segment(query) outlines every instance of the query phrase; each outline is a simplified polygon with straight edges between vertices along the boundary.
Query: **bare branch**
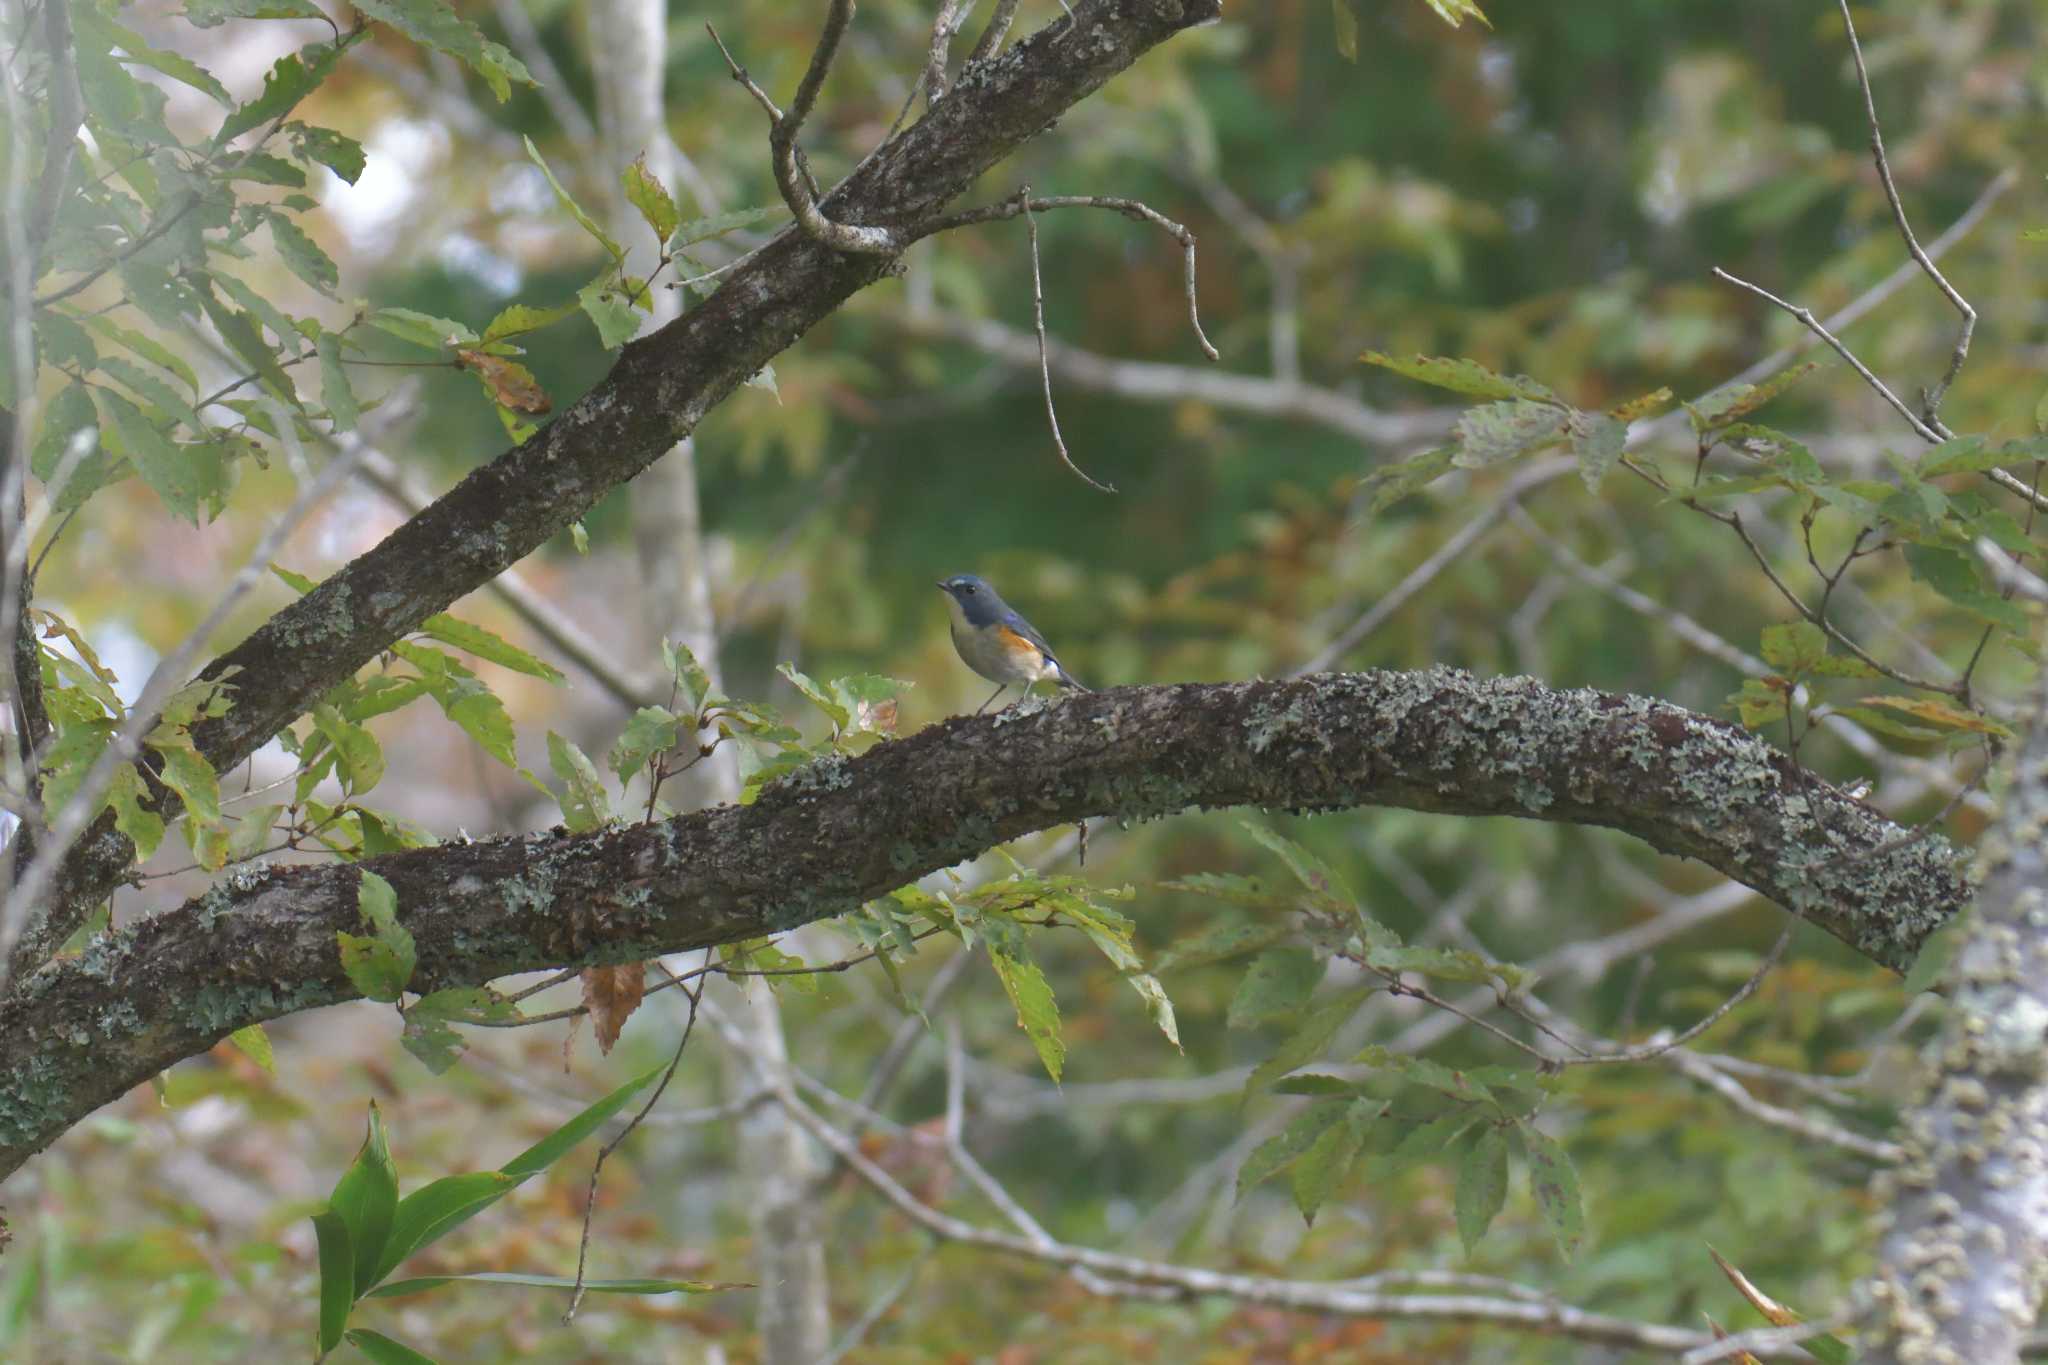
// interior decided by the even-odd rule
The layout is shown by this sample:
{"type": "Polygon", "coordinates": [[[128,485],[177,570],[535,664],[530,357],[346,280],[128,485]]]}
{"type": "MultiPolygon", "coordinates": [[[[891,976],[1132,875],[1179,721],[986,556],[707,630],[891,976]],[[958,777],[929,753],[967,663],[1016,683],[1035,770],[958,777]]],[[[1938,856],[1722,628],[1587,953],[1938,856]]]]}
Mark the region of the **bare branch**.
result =
{"type": "Polygon", "coordinates": [[[970,68],[978,65],[997,53],[1011,25],[1020,0],[996,0],[990,20],[970,53],[965,66],[970,68]]]}
{"type": "Polygon", "coordinates": [[[1848,0],[1838,0],[1864,103],[1873,159],[1898,231],[1912,257],[1963,318],[1946,375],[1924,397],[1921,416],[1927,425],[1940,430],[1938,410],[1942,400],[1966,361],[1977,318],[1976,310],[1949,282],[1929,255],[1922,249],[1911,226],[1890,169],[1862,48],[1855,28],[1848,0]]]}
{"type": "Polygon", "coordinates": [[[1017,198],[1027,227],[1032,275],[1034,326],[1038,342],[1042,386],[1049,427],[1056,453],[1067,469],[1089,486],[1106,493],[1116,493],[1114,486],[1098,481],[1081,470],[1073,461],[1060,432],[1052,391],[1049,365],[1046,356],[1047,346],[1037,227],[1026,186],[1017,198]]]}

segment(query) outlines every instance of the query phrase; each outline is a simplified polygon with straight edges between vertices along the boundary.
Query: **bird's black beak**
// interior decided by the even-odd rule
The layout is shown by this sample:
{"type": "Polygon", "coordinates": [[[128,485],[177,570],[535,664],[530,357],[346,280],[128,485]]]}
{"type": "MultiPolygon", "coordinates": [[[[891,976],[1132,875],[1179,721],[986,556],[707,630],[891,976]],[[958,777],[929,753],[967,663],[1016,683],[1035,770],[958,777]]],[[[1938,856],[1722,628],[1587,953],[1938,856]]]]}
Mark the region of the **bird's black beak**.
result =
{"type": "Polygon", "coordinates": [[[944,581],[937,581],[935,584],[941,591],[950,591],[947,585],[944,581]]]}

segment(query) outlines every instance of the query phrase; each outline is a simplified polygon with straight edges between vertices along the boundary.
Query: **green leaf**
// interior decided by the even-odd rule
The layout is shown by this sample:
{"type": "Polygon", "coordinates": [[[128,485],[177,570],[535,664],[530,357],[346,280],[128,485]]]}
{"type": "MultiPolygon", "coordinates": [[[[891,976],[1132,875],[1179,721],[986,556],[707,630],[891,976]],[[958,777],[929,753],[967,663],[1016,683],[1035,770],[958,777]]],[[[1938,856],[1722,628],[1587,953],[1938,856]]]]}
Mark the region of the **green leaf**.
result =
{"type": "Polygon", "coordinates": [[[1349,0],[1333,0],[1333,15],[1336,50],[1345,60],[1355,63],[1358,55],[1358,22],[1349,0]]]}
{"type": "Polygon", "coordinates": [[[1527,377],[1499,375],[1473,361],[1457,358],[1417,356],[1403,361],[1378,352],[1367,352],[1360,358],[1366,363],[1385,368],[1411,379],[1472,397],[1491,399],[1525,399],[1535,401],[1555,401],[1556,395],[1547,387],[1527,377]]]}
{"type": "Polygon", "coordinates": [[[261,95],[231,111],[213,137],[213,145],[218,149],[249,130],[282,118],[324,81],[344,51],[363,35],[349,34],[337,41],[313,43],[277,61],[266,75],[261,95]]]}
{"type": "Polygon", "coordinates": [[[1783,673],[1795,675],[1810,671],[1827,653],[1827,638],[1821,626],[1804,620],[1765,627],[1762,633],[1760,651],[1764,662],[1783,673]]]}
{"type": "Polygon", "coordinates": [[[1627,438],[1627,424],[1611,416],[1574,412],[1568,424],[1570,449],[1579,466],[1579,472],[1589,492],[1597,492],[1600,483],[1622,456],[1627,438]]]}
{"type": "Polygon", "coordinates": [[[383,307],[369,314],[365,320],[370,325],[396,338],[433,350],[445,350],[454,346],[478,344],[479,339],[469,327],[454,320],[435,316],[400,307],[383,307]]]}
{"type": "Polygon", "coordinates": [[[628,782],[655,756],[666,752],[678,743],[681,722],[673,713],[662,707],[642,707],[637,710],[609,752],[608,764],[624,784],[628,782]]]}
{"type": "Polygon", "coordinates": [[[327,166],[338,178],[351,185],[356,183],[367,166],[364,151],[359,141],[331,129],[300,123],[290,123],[284,126],[301,158],[327,166]]]}
{"type": "MultiPolygon", "coordinates": [[[[1259,921],[1215,925],[1199,934],[1176,943],[1155,960],[1154,971],[1161,973],[1231,960],[1267,947],[1292,933],[1292,927],[1283,920],[1259,921]]],[[[1189,879],[1162,884],[1175,889],[1194,890],[1189,879]]]]}
{"type": "Polygon", "coordinates": [[[386,1002],[396,1002],[410,981],[416,962],[416,950],[411,933],[396,921],[396,896],[391,884],[374,872],[364,870],[360,875],[358,898],[359,913],[374,929],[374,937],[363,937],[337,931],[344,969],[353,984],[366,998],[386,1002]]]}
{"type": "Polygon", "coordinates": [[[679,214],[672,198],[660,181],[649,172],[643,154],[626,167],[621,176],[622,186],[627,199],[640,213],[659,243],[665,243],[679,225],[679,214]]]}
{"type": "Polygon", "coordinates": [[[376,1365],[437,1365],[432,1358],[376,1331],[364,1328],[346,1330],[345,1339],[360,1350],[376,1365]]]}
{"type": "Polygon", "coordinates": [[[218,778],[210,763],[183,737],[165,738],[160,731],[146,742],[163,759],[158,775],[160,780],[178,794],[190,819],[203,824],[218,824],[221,818],[218,778]]]}
{"type": "MultiPolygon", "coordinates": [[[[369,1297],[398,1297],[423,1292],[450,1284],[475,1283],[572,1290],[579,1284],[575,1277],[509,1272],[477,1272],[473,1273],[415,1277],[380,1286],[369,1297]]],[[[643,1295],[655,1295],[672,1293],[703,1294],[755,1287],[747,1284],[648,1278],[582,1280],[582,1287],[589,1292],[643,1295]]]]}
{"type": "Polygon", "coordinates": [[[248,315],[225,306],[210,290],[199,290],[197,296],[203,310],[230,348],[251,370],[267,393],[284,403],[298,407],[299,399],[295,388],[272,347],[264,341],[258,328],[248,315]]]}
{"type": "Polygon", "coordinates": [[[202,436],[209,435],[208,429],[188,400],[168,383],[121,356],[109,355],[100,359],[99,368],[116,379],[160,410],[160,415],[174,418],[195,434],[202,436]]]}
{"type": "Polygon", "coordinates": [[[624,1083],[594,1103],[500,1168],[503,1172],[523,1179],[546,1168],[594,1132],[607,1120],[624,1107],[628,1100],[664,1073],[667,1068],[665,1062],[624,1083]]]}
{"type": "Polygon", "coordinates": [[[417,44],[448,54],[477,72],[501,103],[509,97],[511,80],[530,86],[535,83],[524,65],[501,45],[485,38],[480,30],[440,0],[365,0],[354,8],[393,27],[417,44]]]}
{"type": "Polygon", "coordinates": [[[273,242],[282,261],[298,277],[317,291],[331,297],[339,281],[338,267],[331,257],[296,223],[282,213],[271,213],[266,216],[273,242]]]}
{"type": "Polygon", "coordinates": [[[236,1030],[229,1037],[229,1042],[266,1072],[274,1076],[276,1072],[274,1052],[271,1042],[262,1024],[257,1022],[236,1030]]]}
{"type": "Polygon", "coordinates": [[[374,1100],[370,1102],[366,1137],[355,1159],[337,1183],[327,1203],[330,1210],[340,1215],[346,1224],[353,1255],[352,1286],[367,1287],[387,1242],[397,1201],[396,1171],[388,1146],[381,1114],[374,1100]]]}
{"type": "Polygon", "coordinates": [[[558,799],[567,828],[573,833],[582,833],[602,827],[612,819],[608,797],[597,770],[580,748],[551,729],[548,733],[548,747],[551,768],[564,784],[558,799]]]}
{"type": "Polygon", "coordinates": [[[355,1296],[354,1273],[354,1255],[347,1223],[340,1214],[330,1209],[323,1209],[311,1215],[316,1234],[320,1280],[319,1295],[318,1341],[322,1352],[331,1351],[340,1342],[355,1296]]]}
{"type": "Polygon", "coordinates": [[[1375,945],[1368,949],[1367,962],[1373,967],[1392,972],[1414,972],[1440,980],[1482,983],[1500,981],[1512,987],[1519,984],[1524,974],[1513,964],[1497,963],[1469,950],[1420,945],[1412,946],[1375,945]]]}
{"type": "Polygon", "coordinates": [[[831,720],[836,732],[847,728],[852,718],[849,710],[813,680],[787,662],[777,665],[777,672],[789,681],[795,689],[831,720]]]}
{"type": "Polygon", "coordinates": [[[322,403],[327,409],[335,431],[345,433],[354,430],[360,419],[360,407],[342,362],[339,336],[323,330],[316,342],[322,377],[322,403]]]}
{"type": "Polygon", "coordinates": [[[299,19],[326,20],[328,15],[309,0],[188,0],[182,12],[187,21],[199,28],[216,27],[232,19],[299,19]]]}
{"type": "Polygon", "coordinates": [[[611,275],[607,273],[592,280],[577,293],[578,304],[596,327],[602,344],[608,350],[617,349],[636,336],[646,318],[611,275]]]}
{"type": "Polygon", "coordinates": [[[394,1211],[390,1232],[371,1281],[380,1283],[397,1265],[511,1191],[526,1178],[526,1174],[509,1174],[503,1171],[481,1171],[439,1178],[401,1198],[394,1211]]]}
{"type": "Polygon", "coordinates": [[[458,619],[446,613],[438,613],[421,624],[418,633],[518,672],[556,683],[565,681],[562,672],[544,660],[510,643],[484,627],[458,619]]]}
{"type": "Polygon", "coordinates": [[[1766,404],[1818,367],[1818,362],[1809,361],[1788,368],[1759,384],[1732,385],[1712,391],[1697,402],[1684,405],[1691,416],[1696,433],[1703,435],[1712,430],[1738,421],[1766,404]]]}
{"type": "Polygon", "coordinates": [[[1245,1097],[1320,1055],[1340,1028],[1353,1016],[1377,987],[1367,984],[1344,991],[1311,1012],[1297,1031],[1279,1045],[1273,1054],[1254,1068],[1246,1081],[1245,1097]]]}
{"type": "MultiPolygon", "coordinates": [[[[1460,441],[1453,462],[1462,468],[1481,468],[1551,446],[1564,437],[1573,414],[1552,404],[1525,400],[1514,400],[1481,405],[1465,410],[1454,427],[1460,441]]],[[[1586,464],[1582,457],[1582,475],[1586,464]]]]}
{"type": "Polygon", "coordinates": [[[1561,1145],[1532,1125],[1523,1124],[1520,1130],[1526,1149],[1529,1184],[1545,1223],[1567,1260],[1575,1255],[1583,1238],[1584,1226],[1583,1203],[1575,1167],[1561,1145]]]}
{"type": "Polygon", "coordinates": [[[1326,1131],[1346,1118],[1351,1105],[1343,1100],[1314,1104],[1305,1109],[1280,1132],[1255,1149],[1239,1169],[1236,1190],[1237,1197],[1241,1199],[1245,1192],[1288,1167],[1314,1145],[1326,1131]]]}
{"type": "Polygon", "coordinates": [[[468,692],[445,706],[445,714],[489,754],[508,766],[517,768],[515,732],[500,697],[479,686],[477,690],[468,692]]]}
{"type": "Polygon", "coordinates": [[[118,771],[109,790],[108,805],[114,810],[117,829],[134,843],[139,858],[145,860],[153,855],[160,845],[165,831],[164,821],[148,804],[148,791],[133,764],[126,764],[118,771]]]}
{"type": "Polygon", "coordinates": [[[1357,1100],[1347,1107],[1343,1121],[1326,1129],[1291,1168],[1290,1179],[1295,1202],[1306,1223],[1312,1226],[1318,1210],[1351,1168],[1363,1148],[1366,1126],[1383,1110],[1371,1101],[1357,1100]]]}
{"type": "MultiPolygon", "coordinates": [[[[1483,1071],[1460,1071],[1431,1060],[1393,1052],[1380,1045],[1367,1045],[1353,1059],[1355,1063],[1387,1071],[1405,1080],[1426,1086],[1463,1101],[1486,1101],[1494,1098],[1481,1076],[1483,1071]]],[[[1514,1073],[1509,1083],[1521,1083],[1526,1073],[1514,1073]]]]}
{"type": "Polygon", "coordinates": [[[1232,1029],[1247,1029],[1275,1019],[1291,1017],[1301,1009],[1325,974],[1326,964],[1312,949],[1300,946],[1284,946],[1267,949],[1252,962],[1240,982],[1228,1009],[1227,1024],[1232,1029]]]}
{"type": "Polygon", "coordinates": [[[367,729],[345,719],[334,706],[322,704],[313,709],[312,718],[318,731],[327,738],[337,757],[337,775],[347,792],[353,795],[361,795],[375,788],[384,775],[385,763],[380,744],[367,729]]]}
{"type": "Polygon", "coordinates": [[[102,448],[99,418],[90,390],[76,382],[59,391],[46,406],[35,445],[30,454],[30,471],[44,484],[56,510],[68,512],[83,504],[97,489],[126,475],[127,469],[115,454],[102,448]]]}
{"type": "Polygon", "coordinates": [[[1460,1165],[1454,1196],[1454,1210],[1458,1232],[1468,1258],[1473,1255],[1479,1242],[1504,1205],[1508,1175],[1506,1138],[1500,1128],[1488,1126],[1466,1151],[1460,1165]]]}
{"type": "Polygon", "coordinates": [[[1318,856],[1296,842],[1268,827],[1250,819],[1244,819],[1239,822],[1253,839],[1280,857],[1303,886],[1309,890],[1324,908],[1348,911],[1353,907],[1354,899],[1348,887],[1331,867],[1318,856]]]}
{"type": "Polygon", "coordinates": [[[1485,27],[1491,27],[1490,22],[1473,0],[1428,0],[1430,7],[1439,18],[1454,28],[1460,27],[1463,21],[1468,18],[1475,20],[1485,27]]]}
{"type": "Polygon", "coordinates": [[[485,329],[482,340],[487,343],[522,335],[550,326],[579,311],[579,305],[572,302],[549,308],[543,308],[520,304],[510,305],[495,316],[485,329]]]}
{"type": "Polygon", "coordinates": [[[1902,987],[1909,997],[1935,988],[1943,977],[1956,951],[1967,938],[1967,910],[1964,915],[1951,919],[1928,935],[1905,976],[1902,987]]]}
{"type": "Polygon", "coordinates": [[[529,159],[543,172],[560,206],[612,257],[615,265],[624,265],[624,252],[620,246],[568,193],[562,186],[529,136],[523,140],[529,159]]]}
{"type": "Polygon", "coordinates": [[[1057,1083],[1062,1075],[1065,1050],[1060,1034],[1059,1012],[1051,987],[1037,965],[1028,959],[990,944],[990,960],[1016,1012],[1019,1024],[1031,1041],[1050,1077],[1057,1083]]]}
{"type": "Polygon", "coordinates": [[[175,515],[196,526],[199,500],[219,487],[217,468],[209,474],[203,456],[170,440],[131,401],[107,388],[96,388],[92,393],[102,420],[101,431],[117,455],[127,458],[151,489],[175,515]]]}

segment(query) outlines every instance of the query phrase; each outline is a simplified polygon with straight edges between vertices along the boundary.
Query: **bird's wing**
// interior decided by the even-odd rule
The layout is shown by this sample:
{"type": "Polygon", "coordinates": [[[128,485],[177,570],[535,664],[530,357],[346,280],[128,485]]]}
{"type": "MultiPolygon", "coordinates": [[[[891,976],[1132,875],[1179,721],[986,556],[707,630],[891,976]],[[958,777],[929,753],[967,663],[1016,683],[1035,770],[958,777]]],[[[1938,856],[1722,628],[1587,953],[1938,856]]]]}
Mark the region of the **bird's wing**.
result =
{"type": "Polygon", "coordinates": [[[1049,660],[1057,665],[1058,661],[1044,637],[1027,621],[1013,610],[1007,612],[1001,623],[1031,643],[1049,660]]]}

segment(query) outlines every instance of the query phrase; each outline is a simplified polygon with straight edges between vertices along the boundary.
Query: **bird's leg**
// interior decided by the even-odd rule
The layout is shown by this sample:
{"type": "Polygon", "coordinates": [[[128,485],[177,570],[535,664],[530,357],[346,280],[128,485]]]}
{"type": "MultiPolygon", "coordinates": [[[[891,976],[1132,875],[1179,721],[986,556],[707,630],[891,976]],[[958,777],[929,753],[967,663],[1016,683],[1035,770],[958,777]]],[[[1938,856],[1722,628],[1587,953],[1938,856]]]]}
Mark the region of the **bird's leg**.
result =
{"type": "Polygon", "coordinates": [[[998,685],[996,690],[977,710],[975,714],[980,715],[1007,689],[1008,683],[998,685]]]}

